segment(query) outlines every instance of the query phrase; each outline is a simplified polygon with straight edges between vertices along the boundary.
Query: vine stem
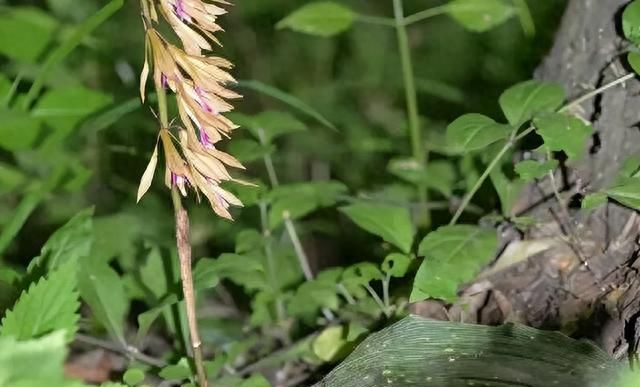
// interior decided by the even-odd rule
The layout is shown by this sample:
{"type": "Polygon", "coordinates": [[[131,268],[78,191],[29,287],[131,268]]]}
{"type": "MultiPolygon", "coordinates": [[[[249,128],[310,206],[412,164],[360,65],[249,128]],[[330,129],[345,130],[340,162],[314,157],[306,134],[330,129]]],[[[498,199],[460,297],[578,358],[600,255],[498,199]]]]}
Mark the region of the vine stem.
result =
{"type": "MultiPolygon", "coordinates": [[[[182,287],[185,303],[191,348],[193,353],[193,361],[196,369],[198,384],[202,387],[208,387],[208,381],[204,365],[204,358],[197,320],[196,303],[192,271],[192,250],[190,242],[190,230],[188,213],[183,207],[180,194],[176,186],[172,186],[171,195],[174,209],[176,226],[176,240],[177,248],[180,264],[180,271],[182,287]]],[[[169,128],[169,123],[166,90],[156,87],[157,96],[160,121],[163,128],[169,128]]]]}
{"type": "MultiPolygon", "coordinates": [[[[428,162],[428,154],[423,144],[421,133],[414,73],[411,57],[402,0],[393,0],[394,16],[398,44],[401,61],[409,125],[409,131],[413,157],[423,169],[426,169],[428,162]]],[[[428,207],[428,192],[424,183],[418,184],[418,194],[422,209],[421,213],[424,217],[421,222],[427,227],[430,223],[430,211],[428,207]]]]}
{"type": "MultiPolygon", "coordinates": [[[[510,138],[500,151],[494,158],[472,188],[465,197],[448,225],[455,225],[477,192],[506,153],[510,149],[520,140],[535,130],[535,127],[530,126],[519,134],[510,138]]],[[[584,102],[606,91],[635,77],[635,74],[631,73],[620,77],[596,89],[585,94],[570,102],[558,110],[560,113],[569,111],[584,102]]]]}

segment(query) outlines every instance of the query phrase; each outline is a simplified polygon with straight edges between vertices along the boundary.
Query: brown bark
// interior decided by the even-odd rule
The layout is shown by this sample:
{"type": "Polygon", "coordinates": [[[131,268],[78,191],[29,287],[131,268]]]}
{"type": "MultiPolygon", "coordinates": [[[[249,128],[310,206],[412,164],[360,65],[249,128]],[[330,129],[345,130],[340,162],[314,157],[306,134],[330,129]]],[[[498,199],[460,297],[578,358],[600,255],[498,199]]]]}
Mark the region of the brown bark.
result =
{"type": "MultiPolygon", "coordinates": [[[[516,321],[540,328],[559,329],[576,336],[591,338],[611,354],[620,357],[637,350],[640,333],[640,262],[637,258],[640,232],[640,219],[634,211],[611,202],[592,212],[569,207],[569,220],[555,198],[549,180],[528,187],[517,205],[517,210],[522,214],[535,217],[539,224],[522,234],[506,226],[502,236],[507,247],[492,266],[479,276],[476,282],[465,287],[460,302],[452,306],[435,305],[432,301],[413,306],[415,312],[433,317],[445,314],[451,319],[489,324],[516,321]],[[517,246],[525,246],[535,253],[523,251],[514,254],[517,246]]],[[[561,83],[571,98],[579,96],[629,72],[623,59],[626,43],[620,36],[621,11],[630,0],[571,0],[569,4],[552,49],[535,74],[535,78],[561,83]]],[[[640,132],[637,126],[640,121],[640,82],[634,79],[584,103],[575,113],[592,122],[597,132],[582,161],[573,166],[564,165],[555,175],[561,185],[562,196],[570,200],[609,186],[627,156],[640,154],[640,132]]]]}

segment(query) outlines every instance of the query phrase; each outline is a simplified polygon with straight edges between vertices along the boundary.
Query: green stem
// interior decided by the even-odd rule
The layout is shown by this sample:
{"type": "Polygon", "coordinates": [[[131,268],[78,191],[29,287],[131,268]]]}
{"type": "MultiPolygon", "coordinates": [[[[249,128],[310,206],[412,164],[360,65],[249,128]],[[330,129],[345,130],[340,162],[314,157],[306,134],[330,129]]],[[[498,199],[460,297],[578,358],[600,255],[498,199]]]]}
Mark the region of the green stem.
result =
{"type": "MultiPolygon", "coordinates": [[[[414,74],[405,22],[403,6],[402,0],[393,0],[395,23],[401,62],[409,124],[409,131],[413,157],[425,171],[427,169],[428,158],[427,152],[423,144],[420,125],[414,74]]],[[[423,207],[421,213],[424,217],[421,223],[428,227],[430,220],[430,212],[427,205],[428,201],[428,193],[424,183],[420,183],[418,187],[418,194],[420,202],[423,207]]]]}
{"type": "Polygon", "coordinates": [[[388,272],[385,277],[382,281],[383,297],[385,308],[386,311],[390,311],[390,304],[389,287],[391,279],[391,276],[388,272]]]}
{"type": "Polygon", "coordinates": [[[535,27],[535,23],[532,16],[528,5],[526,0],[513,0],[516,6],[516,11],[518,15],[522,28],[526,36],[530,37],[534,36],[536,31],[535,27]]]}
{"type": "MultiPolygon", "coordinates": [[[[278,288],[278,281],[275,275],[277,270],[273,255],[271,230],[269,226],[267,202],[260,200],[259,205],[263,236],[265,240],[265,252],[269,273],[269,279],[271,286],[274,290],[278,288]]],[[[276,299],[276,307],[278,319],[280,321],[284,321],[286,314],[284,303],[278,292],[276,299]]]]}
{"type": "Polygon", "coordinates": [[[411,15],[404,18],[404,25],[406,26],[437,16],[445,14],[452,8],[448,3],[444,5],[438,6],[421,11],[411,15]]]}
{"type": "MultiPolygon", "coordinates": [[[[266,153],[263,157],[263,159],[272,188],[275,188],[279,186],[279,182],[272,158],[270,154],[266,153]]],[[[264,130],[260,128],[258,130],[258,134],[261,145],[265,147],[268,145],[265,137],[264,130]]]]}
{"type": "Polygon", "coordinates": [[[358,14],[355,20],[362,23],[382,26],[391,27],[395,28],[396,24],[395,20],[393,19],[383,17],[366,15],[358,14]]]}

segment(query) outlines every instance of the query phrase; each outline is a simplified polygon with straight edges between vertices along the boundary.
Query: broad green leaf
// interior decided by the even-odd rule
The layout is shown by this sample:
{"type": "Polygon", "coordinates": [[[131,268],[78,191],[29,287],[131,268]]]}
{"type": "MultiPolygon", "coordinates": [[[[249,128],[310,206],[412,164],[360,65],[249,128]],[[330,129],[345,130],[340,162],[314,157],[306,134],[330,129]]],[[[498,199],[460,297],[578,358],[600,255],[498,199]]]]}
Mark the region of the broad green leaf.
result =
{"type": "Polygon", "coordinates": [[[0,108],[0,148],[10,151],[19,151],[29,149],[32,147],[40,132],[40,123],[35,119],[24,112],[13,109],[0,108]]]}
{"type": "Polygon", "coordinates": [[[113,336],[121,342],[125,342],[124,329],[124,321],[129,308],[129,301],[125,293],[123,282],[118,273],[105,263],[99,262],[98,263],[85,260],[81,264],[80,272],[78,277],[80,293],[83,299],[90,307],[97,321],[101,323],[113,336]]]}
{"type": "Polygon", "coordinates": [[[458,286],[472,279],[484,265],[493,258],[497,247],[497,236],[495,230],[489,230],[469,225],[444,226],[428,234],[421,242],[419,248],[419,255],[425,257],[415,277],[411,298],[411,302],[422,300],[425,294],[429,297],[442,299],[451,302],[456,299],[458,286]],[[417,298],[418,292],[422,296],[417,298]]]}
{"type": "Polygon", "coordinates": [[[328,308],[333,310],[337,310],[339,306],[338,289],[335,283],[326,282],[318,280],[304,282],[297,290],[295,294],[288,302],[287,309],[290,315],[303,317],[308,316],[313,316],[322,308],[328,308]]]}
{"type": "Polygon", "coordinates": [[[239,125],[248,129],[259,142],[270,143],[275,139],[283,135],[294,132],[298,132],[307,130],[306,125],[289,113],[277,111],[265,111],[253,116],[250,116],[239,113],[229,114],[229,118],[239,125]]]}
{"type": "Polygon", "coordinates": [[[351,321],[348,326],[348,333],[346,339],[347,342],[351,342],[355,341],[362,335],[369,332],[369,329],[363,325],[356,321],[351,321]]]}
{"type": "Polygon", "coordinates": [[[278,100],[294,108],[319,122],[330,129],[336,130],[336,126],[332,123],[321,114],[306,103],[300,100],[296,97],[274,87],[263,83],[257,80],[246,80],[237,82],[239,86],[250,89],[269,96],[278,100]]]}
{"type": "Polygon", "coordinates": [[[637,45],[640,45],[640,1],[634,0],[626,7],[623,13],[622,18],[622,24],[623,30],[625,37],[637,45]]]}
{"type": "Polygon", "coordinates": [[[390,206],[381,204],[363,202],[340,208],[341,211],[345,214],[360,227],[367,231],[380,237],[384,240],[398,247],[402,252],[406,253],[410,252],[414,234],[414,230],[408,209],[401,207],[390,206]]]}
{"type": "Polygon", "coordinates": [[[364,263],[359,263],[346,268],[343,273],[342,278],[342,283],[355,286],[363,286],[368,284],[374,280],[379,280],[383,279],[382,273],[378,267],[372,263],[368,262],[362,262],[364,263]]]}
{"type": "Polygon", "coordinates": [[[78,309],[80,305],[78,292],[76,288],[77,267],[73,262],[68,262],[48,274],[48,276],[31,285],[28,290],[24,291],[12,309],[7,312],[0,327],[0,337],[13,337],[19,340],[33,339],[58,330],[66,330],[66,340],[71,341],[75,334],[79,318],[78,309]]]}
{"type": "Polygon", "coordinates": [[[446,135],[448,146],[456,152],[463,153],[482,149],[492,144],[509,136],[512,130],[508,125],[499,124],[490,118],[480,114],[471,113],[463,115],[448,125],[446,135]]]}
{"type": "Polygon", "coordinates": [[[640,178],[629,178],[621,180],[618,185],[606,190],[606,194],[613,199],[625,205],[637,210],[640,210],[640,178]]]}
{"type": "Polygon", "coordinates": [[[423,184],[427,187],[439,192],[446,197],[451,197],[453,187],[456,177],[455,170],[452,164],[447,161],[434,161],[430,163],[427,168],[421,165],[414,158],[397,158],[391,160],[387,167],[388,171],[398,177],[415,185],[423,184]]]}
{"type": "Polygon", "coordinates": [[[4,8],[0,15],[0,53],[11,59],[31,63],[35,63],[44,51],[47,46],[55,36],[54,32],[58,27],[58,22],[48,14],[40,9],[33,7],[16,7],[12,8],[4,8]]]}
{"type": "Polygon", "coordinates": [[[189,364],[186,358],[181,358],[178,363],[165,367],[160,371],[159,376],[166,380],[173,380],[178,381],[187,379],[191,377],[192,373],[190,369],[189,364]]]}
{"type": "Polygon", "coordinates": [[[323,361],[328,362],[334,359],[339,352],[341,348],[346,342],[344,336],[344,326],[331,326],[324,329],[313,342],[312,346],[314,354],[323,361]]]}
{"type": "Polygon", "coordinates": [[[606,203],[608,198],[606,193],[596,192],[598,193],[587,194],[583,199],[581,203],[581,208],[587,210],[591,210],[601,206],[606,203]]]}
{"type": "Polygon", "coordinates": [[[287,28],[299,32],[318,36],[327,37],[336,35],[349,29],[355,20],[356,16],[350,9],[338,3],[326,1],[322,1],[305,5],[292,13],[278,23],[276,27],[280,29],[287,28]]]}
{"type": "Polygon", "coordinates": [[[194,286],[200,290],[213,287],[222,279],[228,279],[235,283],[244,287],[248,290],[252,290],[263,289],[267,287],[267,282],[262,263],[257,257],[252,256],[224,253],[216,259],[204,258],[197,261],[194,271],[194,286]]]}
{"type": "Polygon", "coordinates": [[[539,115],[553,112],[559,108],[565,99],[565,94],[563,88],[558,84],[543,82],[534,80],[530,80],[518,84],[506,90],[499,98],[499,102],[505,116],[510,124],[515,127],[519,127],[526,122],[539,115]]]}
{"type": "Polygon", "coordinates": [[[633,155],[626,159],[618,173],[618,180],[634,177],[640,177],[640,155],[633,155]]]}
{"type": "Polygon", "coordinates": [[[20,187],[24,185],[27,180],[27,176],[19,169],[7,163],[0,163],[0,195],[9,192],[16,192],[20,187]]]}
{"type": "Polygon", "coordinates": [[[237,233],[235,243],[235,252],[238,254],[242,254],[254,252],[259,251],[263,248],[264,242],[264,238],[263,234],[253,229],[246,229],[248,230],[243,230],[237,233]]]}
{"type": "Polygon", "coordinates": [[[411,263],[411,258],[404,254],[396,253],[392,253],[387,256],[383,262],[381,266],[382,271],[394,277],[400,278],[404,277],[411,263]]]}
{"type": "Polygon", "coordinates": [[[495,189],[500,199],[502,214],[507,217],[511,217],[514,204],[520,195],[525,186],[525,181],[518,179],[510,180],[501,170],[495,169],[490,173],[490,178],[495,189]]]}
{"type": "Polygon", "coordinates": [[[527,160],[520,162],[515,165],[515,170],[523,181],[532,181],[543,177],[548,175],[549,171],[553,171],[557,168],[558,164],[557,160],[550,160],[545,162],[541,162],[533,160],[527,160]]]}
{"type": "Polygon", "coordinates": [[[575,387],[596,387],[609,386],[611,382],[624,367],[596,346],[585,341],[572,339],[558,332],[544,331],[520,325],[510,324],[496,327],[430,320],[415,316],[409,316],[391,326],[369,336],[353,351],[349,357],[314,387],[368,387],[395,386],[410,387],[443,386],[461,387],[471,385],[493,387],[547,387],[552,386],[575,387]]]}
{"type": "Polygon", "coordinates": [[[630,52],[627,57],[629,64],[634,71],[638,74],[640,74],[640,53],[634,52],[630,52]]]}
{"type": "Polygon", "coordinates": [[[272,202],[269,217],[269,222],[272,229],[282,225],[285,212],[288,212],[290,218],[294,220],[301,218],[320,208],[329,207],[335,205],[339,200],[341,196],[346,195],[348,189],[344,184],[332,181],[321,181],[317,182],[302,183],[285,185],[273,189],[269,196],[272,202]]]}
{"type": "Polygon", "coordinates": [[[105,107],[112,102],[112,97],[100,92],[81,87],[70,87],[62,89],[54,89],[47,92],[39,100],[32,112],[33,117],[38,118],[48,125],[58,130],[67,132],[71,130],[84,119],[90,115],[105,107]]]}
{"type": "Polygon", "coordinates": [[[228,148],[228,152],[234,156],[238,160],[243,163],[249,163],[261,159],[265,156],[274,153],[276,149],[274,145],[268,145],[264,146],[254,140],[248,139],[234,139],[234,141],[230,142],[228,148]]]}
{"type": "Polygon", "coordinates": [[[587,124],[580,119],[576,117],[560,113],[555,113],[536,118],[534,122],[537,132],[543,139],[546,147],[553,151],[564,151],[570,160],[576,160],[580,158],[586,150],[587,142],[593,133],[594,129],[591,125],[587,124]]]}
{"type": "Polygon", "coordinates": [[[128,384],[127,385],[131,386],[135,386],[143,382],[145,378],[145,374],[144,371],[138,368],[131,368],[127,370],[123,376],[123,381],[128,384]]]}
{"type": "Polygon", "coordinates": [[[165,265],[160,249],[156,246],[151,248],[145,261],[140,268],[139,273],[139,279],[147,290],[152,294],[155,299],[159,299],[168,292],[167,275],[165,265]]]}
{"type": "Polygon", "coordinates": [[[447,10],[448,14],[464,27],[472,31],[479,32],[483,32],[488,30],[501,24],[513,16],[515,12],[513,6],[508,2],[504,0],[453,0],[448,5],[447,10]]]}
{"type": "Polygon", "coordinates": [[[0,386],[7,387],[25,387],[48,386],[62,387],[67,385],[64,380],[64,362],[67,354],[65,331],[55,331],[39,339],[25,340],[19,340],[14,337],[0,337],[0,386]]]}
{"type": "Polygon", "coordinates": [[[76,264],[89,256],[93,243],[93,208],[89,208],[84,210],[77,214],[68,222],[54,233],[47,241],[41,250],[40,256],[33,260],[29,266],[30,271],[39,266],[44,265],[49,269],[56,268],[65,263],[69,262],[76,264]]]}

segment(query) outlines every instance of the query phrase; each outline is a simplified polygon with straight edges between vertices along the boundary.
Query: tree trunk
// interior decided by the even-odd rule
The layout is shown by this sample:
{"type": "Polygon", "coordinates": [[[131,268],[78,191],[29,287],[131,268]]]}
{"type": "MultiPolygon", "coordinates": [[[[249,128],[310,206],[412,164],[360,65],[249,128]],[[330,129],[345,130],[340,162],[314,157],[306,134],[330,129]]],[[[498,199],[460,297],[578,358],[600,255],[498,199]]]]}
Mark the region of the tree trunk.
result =
{"type": "MultiPolygon", "coordinates": [[[[580,210],[579,202],[583,195],[610,186],[623,162],[630,156],[640,154],[640,83],[634,79],[581,104],[580,109],[573,113],[591,122],[597,131],[582,160],[573,166],[563,165],[555,174],[564,201],[573,205],[565,211],[556,200],[550,181],[541,181],[528,187],[517,204],[516,212],[536,219],[537,225],[523,233],[506,226],[502,231],[505,247],[494,264],[463,290],[460,302],[448,307],[429,302],[414,305],[414,312],[424,315],[488,324],[516,321],[544,329],[559,329],[575,336],[591,338],[610,354],[620,357],[636,350],[640,334],[640,262],[637,258],[640,219],[635,212],[612,202],[594,211],[580,210]]],[[[624,59],[625,41],[620,37],[621,12],[629,0],[571,0],[568,6],[552,50],[536,72],[535,78],[561,83],[571,98],[578,97],[629,72],[624,59]]]]}

